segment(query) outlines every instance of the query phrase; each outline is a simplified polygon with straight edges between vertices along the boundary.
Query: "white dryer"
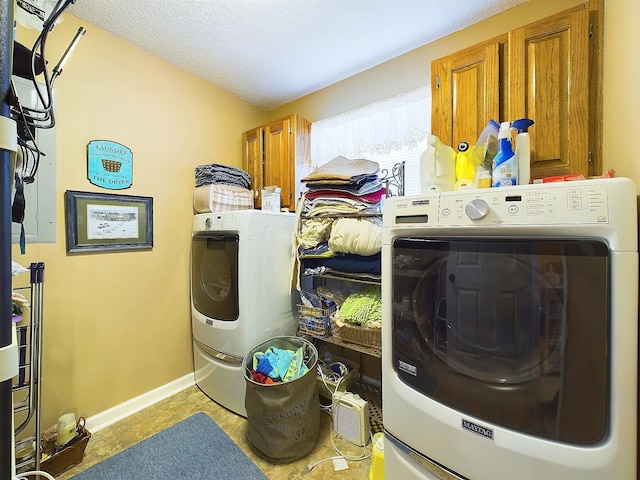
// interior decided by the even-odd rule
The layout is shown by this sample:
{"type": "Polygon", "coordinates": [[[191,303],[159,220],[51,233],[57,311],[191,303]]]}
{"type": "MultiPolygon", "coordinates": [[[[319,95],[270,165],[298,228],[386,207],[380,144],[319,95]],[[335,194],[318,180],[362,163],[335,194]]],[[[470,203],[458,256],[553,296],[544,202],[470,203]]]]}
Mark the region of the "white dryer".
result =
{"type": "Polygon", "coordinates": [[[191,309],[195,378],[196,383],[203,392],[218,403],[239,415],[247,416],[244,404],[245,382],[242,370],[242,360],[252,347],[274,336],[295,334],[297,318],[294,314],[296,302],[291,287],[292,238],[295,221],[295,214],[255,210],[243,210],[216,213],[198,214],[194,216],[191,250],[191,309]]]}

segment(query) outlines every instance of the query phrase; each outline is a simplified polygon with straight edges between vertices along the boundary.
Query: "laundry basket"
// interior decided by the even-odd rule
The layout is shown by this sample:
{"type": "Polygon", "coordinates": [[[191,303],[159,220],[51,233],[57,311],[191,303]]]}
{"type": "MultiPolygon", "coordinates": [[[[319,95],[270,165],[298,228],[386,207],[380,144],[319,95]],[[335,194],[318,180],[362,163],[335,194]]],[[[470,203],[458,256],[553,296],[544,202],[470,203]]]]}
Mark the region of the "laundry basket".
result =
{"type": "Polygon", "coordinates": [[[254,347],[243,359],[243,369],[246,386],[245,405],[247,416],[247,425],[246,437],[249,444],[256,454],[273,463],[285,463],[297,460],[309,454],[316,445],[320,427],[320,405],[318,395],[316,367],[318,359],[318,353],[314,345],[305,339],[298,337],[274,337],[254,347]],[[302,353],[304,363],[308,369],[304,374],[295,379],[285,382],[266,384],[254,380],[253,361],[255,353],[266,353],[271,348],[302,353]]]}

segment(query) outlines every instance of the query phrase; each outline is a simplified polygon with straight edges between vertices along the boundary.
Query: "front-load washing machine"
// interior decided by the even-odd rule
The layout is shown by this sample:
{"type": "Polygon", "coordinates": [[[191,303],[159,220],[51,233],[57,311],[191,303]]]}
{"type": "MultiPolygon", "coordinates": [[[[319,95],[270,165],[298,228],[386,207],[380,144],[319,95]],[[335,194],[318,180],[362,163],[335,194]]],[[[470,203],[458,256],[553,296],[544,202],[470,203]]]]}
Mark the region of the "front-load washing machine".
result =
{"type": "Polygon", "coordinates": [[[247,416],[244,404],[245,382],[242,370],[242,360],[252,347],[274,336],[295,334],[297,318],[294,314],[296,302],[291,286],[292,239],[295,222],[295,214],[255,210],[243,210],[214,213],[198,214],[194,216],[191,250],[191,312],[195,377],[196,383],[203,392],[218,403],[239,415],[247,416]]]}
{"type": "Polygon", "coordinates": [[[524,480],[553,479],[574,480],[637,479],[638,237],[636,185],[629,179],[615,178],[448,192],[387,199],[383,216],[382,277],[383,292],[382,395],[385,436],[385,477],[412,480],[449,478],[488,480],[503,478],[524,480]]]}

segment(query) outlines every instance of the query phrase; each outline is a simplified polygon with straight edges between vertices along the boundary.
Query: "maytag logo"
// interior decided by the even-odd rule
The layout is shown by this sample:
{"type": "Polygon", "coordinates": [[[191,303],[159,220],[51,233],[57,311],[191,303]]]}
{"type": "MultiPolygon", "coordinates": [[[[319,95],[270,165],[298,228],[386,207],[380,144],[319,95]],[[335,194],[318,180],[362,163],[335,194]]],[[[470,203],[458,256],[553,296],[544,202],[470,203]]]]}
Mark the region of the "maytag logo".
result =
{"type": "Polygon", "coordinates": [[[462,428],[466,429],[472,432],[487,438],[493,439],[493,430],[463,419],[462,420],[462,428]]]}
{"type": "Polygon", "coordinates": [[[398,361],[398,366],[400,370],[411,375],[416,376],[417,376],[417,369],[416,367],[405,362],[401,360],[398,361]]]}

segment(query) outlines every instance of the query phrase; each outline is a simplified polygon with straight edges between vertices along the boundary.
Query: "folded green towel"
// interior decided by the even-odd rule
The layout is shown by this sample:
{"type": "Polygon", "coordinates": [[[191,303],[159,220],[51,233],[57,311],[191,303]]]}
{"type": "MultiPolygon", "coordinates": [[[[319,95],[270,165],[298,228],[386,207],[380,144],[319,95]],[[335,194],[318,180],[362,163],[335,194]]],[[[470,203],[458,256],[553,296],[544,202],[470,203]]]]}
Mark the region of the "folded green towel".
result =
{"type": "Polygon", "coordinates": [[[381,287],[378,285],[369,285],[349,295],[339,310],[339,318],[348,323],[375,328],[381,327],[382,323],[382,314],[381,287]]]}

